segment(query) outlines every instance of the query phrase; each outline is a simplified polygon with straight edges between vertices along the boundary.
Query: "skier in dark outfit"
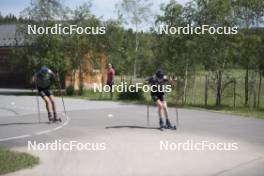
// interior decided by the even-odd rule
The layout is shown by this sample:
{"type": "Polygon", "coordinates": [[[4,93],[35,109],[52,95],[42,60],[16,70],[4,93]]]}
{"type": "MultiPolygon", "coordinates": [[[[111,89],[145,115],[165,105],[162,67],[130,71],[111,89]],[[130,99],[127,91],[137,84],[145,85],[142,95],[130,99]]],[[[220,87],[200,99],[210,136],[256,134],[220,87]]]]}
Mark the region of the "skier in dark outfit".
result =
{"type": "MultiPolygon", "coordinates": [[[[158,89],[151,91],[151,96],[153,101],[157,104],[158,108],[159,122],[160,128],[165,128],[169,129],[172,128],[176,128],[176,126],[172,126],[168,116],[168,110],[167,103],[165,99],[165,92],[162,90],[158,89]],[[166,120],[165,121],[166,122],[164,125],[164,119],[163,121],[162,115],[162,111],[164,115],[166,120]]],[[[166,84],[170,82],[170,81],[164,73],[160,70],[158,70],[155,75],[154,75],[150,78],[146,80],[146,83],[150,83],[148,84],[153,85],[161,86],[166,84]]]]}
{"type": "Polygon", "coordinates": [[[45,102],[48,115],[49,122],[57,122],[57,121],[61,122],[61,118],[58,118],[56,110],[56,105],[55,103],[53,94],[51,90],[50,91],[51,81],[52,78],[57,80],[58,79],[57,75],[52,72],[48,67],[44,66],[39,70],[39,71],[35,73],[32,79],[32,83],[34,83],[35,84],[37,89],[38,89],[39,94],[45,102]],[[52,112],[53,114],[53,119],[52,116],[52,112]]]}

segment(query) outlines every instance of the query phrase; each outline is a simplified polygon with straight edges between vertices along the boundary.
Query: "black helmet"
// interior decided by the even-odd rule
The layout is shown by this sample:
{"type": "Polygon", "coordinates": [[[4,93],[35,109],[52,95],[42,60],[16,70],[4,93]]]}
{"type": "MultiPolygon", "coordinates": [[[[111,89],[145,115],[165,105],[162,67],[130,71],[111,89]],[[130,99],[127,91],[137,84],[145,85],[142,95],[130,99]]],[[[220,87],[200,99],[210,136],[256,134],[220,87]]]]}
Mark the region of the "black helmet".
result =
{"type": "Polygon", "coordinates": [[[164,79],[164,73],[160,70],[158,70],[155,75],[158,81],[160,81],[164,79]]]}

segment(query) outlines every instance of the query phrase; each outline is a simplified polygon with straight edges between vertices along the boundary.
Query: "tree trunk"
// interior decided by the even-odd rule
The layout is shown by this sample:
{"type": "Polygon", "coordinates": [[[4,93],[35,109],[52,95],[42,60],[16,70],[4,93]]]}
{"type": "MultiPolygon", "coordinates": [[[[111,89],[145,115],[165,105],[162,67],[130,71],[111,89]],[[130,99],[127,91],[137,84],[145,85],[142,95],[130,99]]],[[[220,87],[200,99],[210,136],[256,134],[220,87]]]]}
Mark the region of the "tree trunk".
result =
{"type": "Polygon", "coordinates": [[[121,75],[121,80],[120,81],[121,83],[124,82],[124,77],[125,76],[121,75]]]}
{"type": "Polygon", "coordinates": [[[74,71],[72,69],[72,72],[70,76],[70,86],[73,86],[74,76],[73,78],[74,74],[73,75],[74,71]]]}
{"type": "Polygon", "coordinates": [[[131,85],[133,82],[133,77],[131,75],[129,84],[131,85]]]}
{"type": "Polygon", "coordinates": [[[136,27],[135,42],[135,51],[136,55],[135,53],[134,66],[133,70],[134,69],[133,71],[134,73],[133,72],[134,80],[137,76],[137,56],[139,55],[137,55],[139,43],[138,36],[138,25],[136,22],[136,27]]]}
{"type": "Polygon", "coordinates": [[[209,82],[208,75],[206,72],[205,79],[205,106],[209,105],[208,104],[208,92],[209,82]]]}
{"type": "Polygon", "coordinates": [[[260,71],[259,74],[259,81],[258,94],[258,98],[257,107],[260,107],[260,100],[261,94],[262,80],[262,71],[260,71]]]}
{"type": "Polygon", "coordinates": [[[81,65],[80,64],[79,71],[79,95],[82,95],[83,93],[83,70],[81,65]]]}
{"type": "Polygon", "coordinates": [[[216,87],[217,85],[216,89],[217,87],[216,91],[217,89],[216,100],[216,106],[220,106],[221,104],[221,95],[222,91],[221,93],[222,85],[222,71],[220,70],[218,71],[217,72],[217,83],[216,87]]]}
{"type": "Polygon", "coordinates": [[[236,81],[234,78],[234,82],[233,93],[233,107],[235,110],[236,106],[236,81]]]}
{"type": "Polygon", "coordinates": [[[249,88],[248,81],[249,73],[249,69],[247,66],[246,70],[245,83],[245,101],[244,106],[247,107],[248,107],[249,94],[248,93],[249,88]]]}
{"type": "Polygon", "coordinates": [[[137,67],[136,60],[135,58],[133,69],[134,70],[133,73],[133,77],[136,78],[137,76],[137,67]]]}
{"type": "Polygon", "coordinates": [[[253,98],[253,107],[256,108],[257,108],[257,82],[256,75],[257,77],[256,72],[254,72],[254,83],[253,98]]]}
{"type": "Polygon", "coordinates": [[[196,102],[196,68],[194,71],[194,80],[192,92],[192,104],[195,104],[196,102]]]}
{"type": "Polygon", "coordinates": [[[183,94],[184,99],[184,103],[186,103],[187,95],[187,91],[188,77],[188,64],[186,64],[185,73],[185,77],[184,90],[184,96],[183,94]]]}
{"type": "Polygon", "coordinates": [[[72,81],[71,86],[72,84],[73,88],[75,88],[76,74],[76,69],[74,69],[72,75],[72,81]]]}

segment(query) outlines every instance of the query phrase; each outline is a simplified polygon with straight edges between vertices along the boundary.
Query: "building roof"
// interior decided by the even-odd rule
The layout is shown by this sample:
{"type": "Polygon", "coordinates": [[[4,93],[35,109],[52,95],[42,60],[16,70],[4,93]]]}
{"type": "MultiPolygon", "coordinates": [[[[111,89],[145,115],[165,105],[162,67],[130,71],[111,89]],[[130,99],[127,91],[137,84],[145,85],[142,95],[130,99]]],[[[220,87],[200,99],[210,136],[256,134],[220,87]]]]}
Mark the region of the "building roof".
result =
{"type": "Polygon", "coordinates": [[[24,35],[20,32],[18,32],[18,29],[16,24],[0,24],[0,48],[17,47],[24,46],[25,42],[25,37],[23,37],[24,35]]]}

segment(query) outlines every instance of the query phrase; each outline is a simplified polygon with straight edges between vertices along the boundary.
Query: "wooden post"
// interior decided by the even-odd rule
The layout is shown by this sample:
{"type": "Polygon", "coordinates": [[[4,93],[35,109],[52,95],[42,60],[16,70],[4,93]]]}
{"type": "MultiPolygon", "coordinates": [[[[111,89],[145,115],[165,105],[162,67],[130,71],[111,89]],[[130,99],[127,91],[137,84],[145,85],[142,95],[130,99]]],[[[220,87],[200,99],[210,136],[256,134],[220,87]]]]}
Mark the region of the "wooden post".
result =
{"type": "Polygon", "coordinates": [[[233,84],[234,82],[233,93],[233,107],[235,110],[236,106],[236,81],[234,78],[233,84]]]}
{"type": "Polygon", "coordinates": [[[149,127],[149,112],[150,106],[150,102],[147,102],[147,124],[149,127]]]}
{"type": "Polygon", "coordinates": [[[258,95],[258,100],[257,107],[260,107],[260,100],[261,94],[262,80],[262,74],[263,74],[261,70],[259,73],[259,82],[258,95]]]}
{"type": "Polygon", "coordinates": [[[257,82],[256,75],[257,77],[256,72],[254,72],[254,78],[253,93],[253,107],[256,108],[257,108],[257,82]]]}
{"type": "Polygon", "coordinates": [[[205,106],[209,105],[208,104],[208,74],[206,74],[205,79],[205,106]]]}

